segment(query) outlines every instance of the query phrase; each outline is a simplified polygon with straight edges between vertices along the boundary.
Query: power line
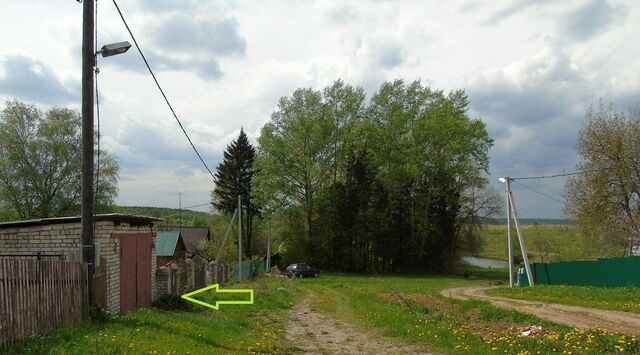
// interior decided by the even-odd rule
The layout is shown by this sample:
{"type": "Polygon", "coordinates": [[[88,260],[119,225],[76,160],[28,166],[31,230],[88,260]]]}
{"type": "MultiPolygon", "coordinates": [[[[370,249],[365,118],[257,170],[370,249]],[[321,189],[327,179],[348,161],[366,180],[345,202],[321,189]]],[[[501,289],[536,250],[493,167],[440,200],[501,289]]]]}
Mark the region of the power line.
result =
{"type": "Polygon", "coordinates": [[[537,176],[525,177],[509,177],[509,179],[514,180],[523,180],[544,179],[562,177],[570,176],[579,175],[597,172],[609,169],[607,168],[603,168],[601,169],[597,169],[585,171],[579,171],[568,173],[562,173],[550,175],[537,176]]]}
{"type": "Polygon", "coordinates": [[[199,207],[208,206],[212,204],[210,202],[208,203],[199,204],[195,205],[188,206],[182,207],[185,209],[199,207]]]}
{"type": "MultiPolygon", "coordinates": [[[[100,166],[100,103],[99,98],[98,77],[99,71],[97,63],[97,55],[94,55],[94,74],[96,106],[96,123],[97,133],[96,142],[97,146],[96,159],[96,168],[94,200],[94,215],[95,213],[95,206],[97,206],[99,186],[100,166]]],[[[95,0],[94,29],[94,48],[97,48],[98,36],[98,11],[97,0],[95,0]]]]}
{"type": "Polygon", "coordinates": [[[532,191],[550,199],[554,201],[564,205],[565,203],[565,202],[542,192],[533,188],[523,184],[519,182],[514,180],[514,182],[521,186],[526,188],[532,191]]]}
{"type": "Polygon", "coordinates": [[[117,0],[112,0],[112,1],[122,20],[135,45],[144,62],[156,85],[163,97],[176,121],[196,154],[206,169],[214,180],[215,181],[214,175],[207,165],[187,133],[164,92],[151,68],[138,43],[127,23],[116,1],[117,0]]]}

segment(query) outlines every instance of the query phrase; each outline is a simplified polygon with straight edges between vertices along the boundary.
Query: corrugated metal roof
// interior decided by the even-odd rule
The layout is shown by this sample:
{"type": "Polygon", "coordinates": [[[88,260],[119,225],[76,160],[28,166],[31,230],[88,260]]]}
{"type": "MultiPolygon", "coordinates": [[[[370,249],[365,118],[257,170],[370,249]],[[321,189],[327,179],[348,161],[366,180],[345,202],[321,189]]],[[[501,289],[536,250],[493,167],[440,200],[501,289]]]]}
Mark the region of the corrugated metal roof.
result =
{"type": "Polygon", "coordinates": [[[198,242],[199,243],[202,241],[207,241],[211,239],[211,235],[209,227],[192,227],[168,226],[158,225],[156,227],[158,231],[166,231],[181,232],[181,236],[185,244],[187,252],[192,254],[196,254],[198,242]]]}
{"type": "Polygon", "coordinates": [[[180,237],[180,232],[157,232],[156,239],[156,256],[173,256],[175,252],[176,246],[180,237]]]}
{"type": "MultiPolygon", "coordinates": [[[[109,214],[99,214],[94,216],[94,221],[98,222],[101,221],[110,221],[120,223],[127,223],[133,226],[149,226],[156,222],[163,221],[163,219],[154,217],[129,214],[115,213],[111,213],[109,214]]],[[[72,216],[70,217],[63,217],[47,218],[27,220],[4,222],[0,223],[0,229],[9,228],[13,228],[34,226],[71,223],[77,223],[81,221],[81,216],[72,216]]]]}

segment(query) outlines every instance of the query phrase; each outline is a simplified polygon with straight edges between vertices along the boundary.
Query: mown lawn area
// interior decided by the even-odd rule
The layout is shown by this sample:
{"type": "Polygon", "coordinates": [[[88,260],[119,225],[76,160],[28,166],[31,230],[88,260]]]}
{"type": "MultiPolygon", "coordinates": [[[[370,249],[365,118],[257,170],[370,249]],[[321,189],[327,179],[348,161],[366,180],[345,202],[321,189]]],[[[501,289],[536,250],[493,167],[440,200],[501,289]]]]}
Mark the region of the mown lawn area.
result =
{"type": "MultiPolygon", "coordinates": [[[[601,248],[594,249],[588,241],[586,241],[579,227],[572,225],[522,225],[522,231],[531,262],[541,262],[544,255],[544,262],[567,260],[571,260],[622,255],[623,250],[609,250],[601,248]]],[[[484,242],[484,246],[478,255],[480,257],[499,260],[507,260],[507,225],[484,225],[480,232],[484,242]]],[[[513,226],[513,233],[516,249],[519,250],[519,246],[515,226],[513,226]]]]}
{"type": "MultiPolygon", "coordinates": [[[[196,305],[192,307],[185,301],[178,303],[182,310],[141,309],[125,315],[114,316],[104,321],[85,322],[72,326],[61,328],[48,337],[34,337],[23,342],[7,352],[11,354],[197,354],[217,354],[258,352],[263,353],[280,353],[289,351],[292,347],[285,340],[283,335],[286,324],[287,310],[291,307],[296,290],[286,278],[268,279],[264,278],[250,283],[229,286],[235,288],[253,288],[255,292],[255,305],[222,305],[220,311],[210,310],[196,305]]],[[[213,299],[212,294],[198,299],[213,299]]]]}
{"type": "Polygon", "coordinates": [[[486,294],[512,298],[579,306],[636,313],[640,313],[640,288],[612,288],[581,286],[547,285],[537,285],[534,288],[528,287],[508,289],[510,288],[500,288],[488,290],[486,294]]]}

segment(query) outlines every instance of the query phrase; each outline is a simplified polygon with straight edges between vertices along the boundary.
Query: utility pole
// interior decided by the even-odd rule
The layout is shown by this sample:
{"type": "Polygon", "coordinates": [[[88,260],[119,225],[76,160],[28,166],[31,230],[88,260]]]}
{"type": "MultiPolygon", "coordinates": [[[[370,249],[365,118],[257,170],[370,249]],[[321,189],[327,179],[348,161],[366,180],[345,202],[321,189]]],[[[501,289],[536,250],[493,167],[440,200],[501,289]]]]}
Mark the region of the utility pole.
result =
{"type": "Polygon", "coordinates": [[[238,195],[238,250],[238,279],[242,281],[242,222],[241,224],[242,218],[242,214],[241,195],[238,195]]]}
{"type": "Polygon", "coordinates": [[[511,224],[511,217],[514,220],[522,254],[526,273],[529,281],[529,285],[533,287],[535,283],[532,273],[524,240],[517,213],[516,205],[514,201],[513,194],[511,190],[511,181],[516,180],[509,177],[503,177],[498,179],[498,180],[506,185],[507,205],[508,251],[509,255],[509,275],[510,287],[513,287],[513,275],[512,271],[513,263],[513,242],[511,224]]]}
{"type": "Polygon", "coordinates": [[[94,205],[94,188],[93,184],[94,166],[94,78],[95,56],[95,41],[94,37],[95,21],[94,16],[95,0],[83,0],[82,63],[82,105],[81,109],[82,117],[82,150],[81,179],[81,222],[82,260],[87,264],[88,272],[87,289],[89,308],[94,307],[94,234],[93,227],[94,205]]]}
{"type": "Polygon", "coordinates": [[[270,214],[269,219],[269,230],[268,239],[267,250],[266,271],[269,272],[271,268],[271,249],[272,229],[272,217],[270,214]]]}
{"type": "Polygon", "coordinates": [[[529,262],[528,256],[523,237],[517,213],[516,205],[514,201],[513,195],[509,185],[508,197],[511,207],[511,212],[512,212],[520,245],[526,272],[528,278],[529,284],[532,287],[536,285],[534,280],[529,262]]]}
{"type": "Polygon", "coordinates": [[[513,243],[511,223],[511,207],[509,194],[510,190],[510,177],[505,177],[506,182],[507,212],[507,224],[508,246],[508,252],[509,274],[509,283],[511,289],[514,285],[513,274],[513,243]]]}
{"type": "Polygon", "coordinates": [[[179,230],[181,233],[182,221],[182,214],[181,199],[182,193],[180,192],[178,192],[179,198],[179,230]]]}

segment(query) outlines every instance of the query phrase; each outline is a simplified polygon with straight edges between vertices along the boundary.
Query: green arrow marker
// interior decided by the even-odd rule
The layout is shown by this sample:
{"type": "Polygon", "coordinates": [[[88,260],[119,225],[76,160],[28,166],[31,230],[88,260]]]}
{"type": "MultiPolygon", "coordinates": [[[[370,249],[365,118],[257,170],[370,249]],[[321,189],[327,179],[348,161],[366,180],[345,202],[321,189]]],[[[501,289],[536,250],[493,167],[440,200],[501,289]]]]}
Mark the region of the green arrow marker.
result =
{"type": "Polygon", "coordinates": [[[254,304],[254,289],[219,289],[219,284],[213,284],[211,285],[191,292],[183,295],[180,297],[186,300],[212,309],[218,310],[220,305],[225,304],[234,304],[238,305],[247,304],[254,304]],[[214,305],[190,297],[206,291],[214,289],[216,293],[248,293],[251,299],[247,300],[240,300],[236,301],[230,300],[226,300],[216,301],[214,305]]]}

